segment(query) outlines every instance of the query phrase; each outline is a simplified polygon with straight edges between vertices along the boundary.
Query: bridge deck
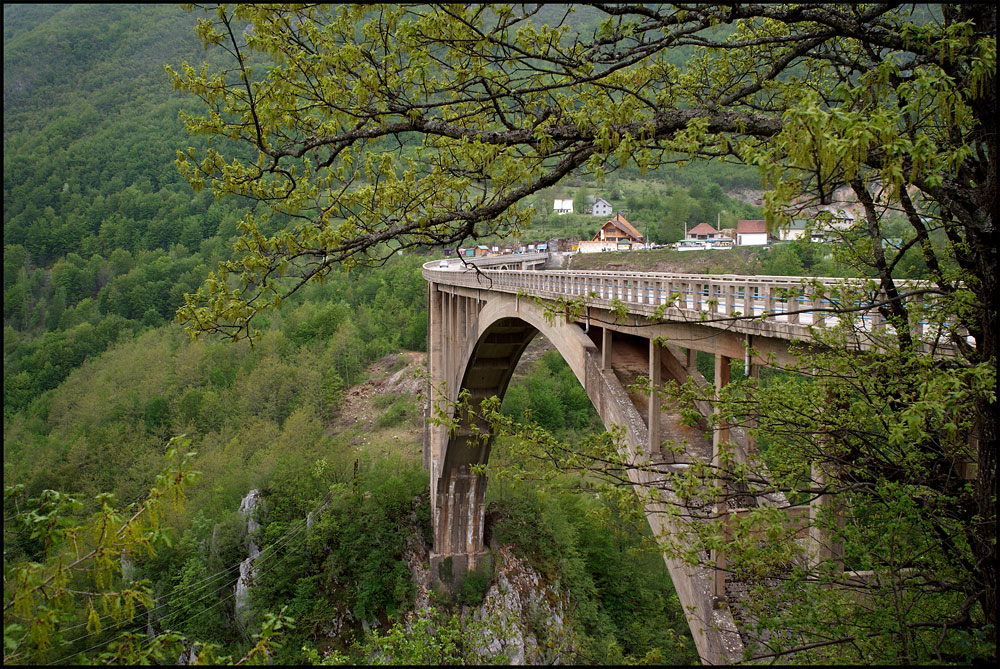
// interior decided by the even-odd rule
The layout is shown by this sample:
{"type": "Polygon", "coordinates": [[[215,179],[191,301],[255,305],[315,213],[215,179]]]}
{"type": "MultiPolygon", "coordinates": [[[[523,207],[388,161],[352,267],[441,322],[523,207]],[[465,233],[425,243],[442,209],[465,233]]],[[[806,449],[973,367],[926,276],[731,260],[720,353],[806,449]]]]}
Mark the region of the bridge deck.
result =
{"type": "MultiPolygon", "coordinates": [[[[483,259],[468,268],[455,264],[446,270],[433,263],[424,264],[423,277],[429,281],[488,291],[511,293],[551,300],[585,300],[587,305],[612,311],[624,308],[629,314],[656,318],[665,321],[692,322],[728,330],[789,340],[812,341],[812,327],[834,327],[845,317],[854,319],[855,330],[861,335],[857,347],[864,350],[876,347],[875,335],[891,335],[894,327],[879,314],[877,305],[885,300],[874,280],[820,277],[757,276],[597,271],[492,269],[483,259]],[[849,316],[835,315],[846,310],[849,316]]],[[[922,342],[926,352],[942,355],[952,355],[952,345],[945,338],[949,323],[919,320],[911,327],[911,335],[922,342]]],[[[927,287],[925,282],[897,280],[899,290],[910,291],[927,287]]]]}

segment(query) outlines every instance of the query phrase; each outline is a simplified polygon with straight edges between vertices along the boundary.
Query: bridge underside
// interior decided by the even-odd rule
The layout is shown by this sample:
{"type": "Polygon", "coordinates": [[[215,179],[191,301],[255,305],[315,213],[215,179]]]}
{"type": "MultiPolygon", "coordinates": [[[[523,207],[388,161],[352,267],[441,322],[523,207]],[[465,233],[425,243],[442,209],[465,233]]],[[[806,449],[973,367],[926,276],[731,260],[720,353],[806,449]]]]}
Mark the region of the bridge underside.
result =
{"type": "MultiPolygon", "coordinates": [[[[451,435],[439,466],[434,499],[435,536],[432,569],[435,573],[440,556],[452,556],[453,572],[459,573],[474,568],[485,551],[483,543],[485,508],[486,476],[474,472],[474,466],[487,463],[492,440],[486,425],[459,408],[459,426],[451,435]]],[[[465,399],[467,409],[475,416],[483,400],[495,396],[502,397],[523,351],[538,332],[536,328],[517,318],[504,318],[495,322],[477,339],[459,388],[469,393],[465,399]]],[[[449,405],[459,398],[449,395],[449,405]]]]}
{"type": "MultiPolygon", "coordinates": [[[[710,461],[716,454],[707,419],[693,426],[683,424],[679,410],[661,409],[661,399],[648,393],[625,390],[641,375],[656,383],[666,379],[708,384],[694,366],[694,348],[654,344],[655,331],[632,324],[613,324],[610,313],[595,315],[595,323],[546,320],[543,310],[532,301],[508,294],[480,292],[472,289],[431,283],[429,347],[432,406],[447,412],[452,427],[431,426],[424,459],[430,471],[434,527],[432,573],[447,580],[460,579],[466,570],[475,568],[486,554],[484,535],[486,477],[476,466],[488,463],[491,441],[487,426],[454,406],[461,396],[473,416],[484,399],[504,394],[523,351],[540,331],[559,351],[582,384],[605,425],[624,426],[630,479],[638,491],[663,486],[664,473],[697,460],[710,461]],[[681,453],[667,447],[671,444],[685,444],[681,453]],[[598,317],[609,322],[597,326],[598,317]]],[[[715,664],[738,659],[743,648],[727,607],[718,606],[720,592],[712,572],[664,556],[703,662],[715,664]]],[[[647,504],[647,519],[656,536],[677,534],[667,511],[669,492],[663,498],[647,504]]],[[[718,359],[729,363],[726,353],[742,355],[742,343],[736,334],[726,341],[697,332],[687,334],[703,348],[717,349],[718,359]]],[[[711,408],[704,404],[698,407],[706,417],[711,408]]]]}

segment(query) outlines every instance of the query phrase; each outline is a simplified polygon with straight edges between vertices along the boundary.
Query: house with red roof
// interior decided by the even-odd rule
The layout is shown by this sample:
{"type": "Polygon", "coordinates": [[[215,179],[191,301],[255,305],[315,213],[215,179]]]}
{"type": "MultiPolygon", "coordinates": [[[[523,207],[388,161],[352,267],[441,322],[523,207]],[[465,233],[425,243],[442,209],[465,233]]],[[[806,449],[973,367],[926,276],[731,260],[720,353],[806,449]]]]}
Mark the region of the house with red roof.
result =
{"type": "Polygon", "coordinates": [[[686,231],[685,239],[690,240],[706,240],[721,239],[725,237],[725,234],[707,223],[703,222],[686,231]]]}
{"type": "Polygon", "coordinates": [[[765,220],[738,220],[736,228],[736,242],[737,246],[747,246],[766,245],[768,242],[768,235],[765,220]]]}

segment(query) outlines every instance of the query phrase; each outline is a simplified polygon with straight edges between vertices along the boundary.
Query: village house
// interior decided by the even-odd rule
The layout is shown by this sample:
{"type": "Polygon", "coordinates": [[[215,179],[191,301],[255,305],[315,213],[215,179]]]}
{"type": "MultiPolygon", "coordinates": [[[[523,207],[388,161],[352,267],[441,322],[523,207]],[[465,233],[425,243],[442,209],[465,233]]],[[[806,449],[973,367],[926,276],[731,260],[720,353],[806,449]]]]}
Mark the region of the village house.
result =
{"type": "Polygon", "coordinates": [[[604,251],[627,250],[632,250],[634,245],[641,245],[644,241],[643,237],[620,213],[605,222],[590,241],[581,241],[579,245],[579,252],[588,253],[604,251]]]}
{"type": "Polygon", "coordinates": [[[798,218],[793,220],[786,226],[782,226],[778,233],[779,240],[786,241],[800,239],[805,235],[806,219],[798,218]]]}
{"type": "Polygon", "coordinates": [[[598,198],[592,206],[591,213],[593,216],[608,217],[612,216],[613,209],[611,204],[602,198],[598,198]]]}
{"type": "Polygon", "coordinates": [[[768,242],[768,234],[766,228],[766,224],[764,220],[738,220],[736,230],[736,242],[737,246],[749,246],[766,245],[768,242]]]}
{"type": "Polygon", "coordinates": [[[627,221],[620,212],[604,224],[593,237],[592,241],[613,241],[619,243],[625,242],[629,244],[641,244],[644,240],[643,236],[627,221]]]}
{"type": "Polygon", "coordinates": [[[686,231],[685,239],[690,240],[708,240],[721,239],[727,236],[721,231],[717,230],[709,224],[703,222],[686,231]]]}
{"type": "Polygon", "coordinates": [[[558,215],[570,214],[573,213],[573,199],[555,199],[553,210],[558,215]]]}

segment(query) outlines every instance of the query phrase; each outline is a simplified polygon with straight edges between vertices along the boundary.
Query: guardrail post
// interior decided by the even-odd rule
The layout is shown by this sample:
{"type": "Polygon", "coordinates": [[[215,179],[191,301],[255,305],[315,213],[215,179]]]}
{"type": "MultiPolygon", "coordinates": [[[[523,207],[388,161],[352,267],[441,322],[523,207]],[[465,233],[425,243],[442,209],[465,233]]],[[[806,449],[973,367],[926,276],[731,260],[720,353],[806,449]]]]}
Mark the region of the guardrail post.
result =
{"type": "Polygon", "coordinates": [[[787,322],[796,324],[800,322],[800,314],[799,314],[801,302],[801,296],[795,295],[791,295],[787,298],[788,309],[786,310],[787,316],[787,322]]]}
{"type": "Polygon", "coordinates": [[[811,313],[811,320],[813,325],[821,327],[825,325],[826,317],[826,312],[822,311],[815,311],[818,309],[823,309],[826,298],[819,291],[813,293],[812,300],[812,306],[814,310],[811,313]]]}

